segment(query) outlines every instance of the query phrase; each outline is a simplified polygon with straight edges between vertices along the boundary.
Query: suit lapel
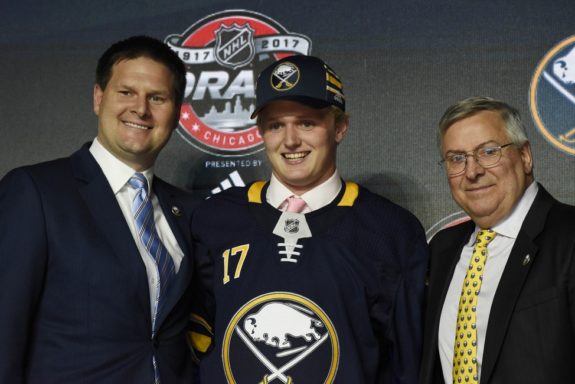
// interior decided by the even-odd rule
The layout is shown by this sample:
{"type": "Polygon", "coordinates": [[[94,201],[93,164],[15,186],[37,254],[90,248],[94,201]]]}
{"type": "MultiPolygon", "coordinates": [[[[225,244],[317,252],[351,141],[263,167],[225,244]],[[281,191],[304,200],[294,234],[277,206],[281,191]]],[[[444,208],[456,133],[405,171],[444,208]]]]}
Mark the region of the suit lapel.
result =
{"type": "Polygon", "coordinates": [[[95,225],[103,234],[114,253],[126,270],[126,275],[133,280],[144,314],[150,314],[148,282],[146,271],[131,233],[116,199],[108,182],[97,163],[90,153],[87,144],[71,156],[71,160],[74,176],[83,183],[79,187],[79,192],[86,204],[87,209],[91,214],[95,225]]]}
{"type": "Polygon", "coordinates": [[[517,302],[523,288],[525,281],[537,255],[538,248],[534,240],[543,229],[547,215],[554,199],[545,191],[543,187],[539,186],[539,192],[523,223],[506,265],[495,295],[489,318],[483,357],[483,362],[481,376],[481,382],[488,383],[492,374],[512,316],[517,302]]]}
{"type": "Polygon", "coordinates": [[[154,192],[158,198],[160,205],[168,223],[184,255],[178,272],[167,294],[166,300],[157,320],[161,325],[166,316],[179,300],[190,283],[193,267],[191,256],[191,252],[189,247],[191,234],[188,226],[189,220],[188,221],[189,213],[184,210],[185,204],[180,200],[170,191],[170,187],[160,179],[156,177],[153,184],[154,192]]]}

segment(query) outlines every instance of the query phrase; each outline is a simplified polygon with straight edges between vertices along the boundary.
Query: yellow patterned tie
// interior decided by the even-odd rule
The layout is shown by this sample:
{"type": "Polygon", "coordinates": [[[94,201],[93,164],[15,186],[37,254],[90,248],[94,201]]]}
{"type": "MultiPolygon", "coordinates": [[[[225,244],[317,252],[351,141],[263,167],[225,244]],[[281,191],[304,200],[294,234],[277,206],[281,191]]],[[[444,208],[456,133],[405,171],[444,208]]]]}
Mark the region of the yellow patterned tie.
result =
{"type": "Polygon", "coordinates": [[[468,270],[465,277],[459,303],[454,349],[453,370],[453,383],[457,384],[462,383],[478,383],[477,350],[476,309],[478,296],[480,291],[487,254],[487,246],[497,234],[490,229],[481,229],[477,234],[473,252],[468,270]]]}

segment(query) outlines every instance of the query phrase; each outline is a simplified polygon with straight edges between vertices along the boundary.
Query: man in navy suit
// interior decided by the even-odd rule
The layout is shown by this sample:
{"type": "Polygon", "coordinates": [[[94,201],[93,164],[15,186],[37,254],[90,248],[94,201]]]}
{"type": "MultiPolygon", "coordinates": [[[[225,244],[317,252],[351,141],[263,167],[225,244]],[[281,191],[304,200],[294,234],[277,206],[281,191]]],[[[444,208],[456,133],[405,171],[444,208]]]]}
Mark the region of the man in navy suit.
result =
{"type": "Polygon", "coordinates": [[[559,203],[541,185],[534,181],[532,152],[519,113],[506,103],[484,97],[473,97],[461,101],[448,108],[439,123],[439,145],[452,195],[457,204],[470,216],[471,220],[439,232],[431,241],[431,257],[422,364],[420,383],[480,383],[484,384],[535,383],[565,383],[574,381],[572,374],[575,360],[575,234],[575,207],[559,203]]]}
{"type": "Polygon", "coordinates": [[[191,200],[188,194],[153,176],[153,166],[156,158],[176,127],[185,87],[185,67],[176,54],[160,41],[144,36],[137,36],[115,43],[103,54],[98,63],[93,99],[98,122],[98,136],[69,157],[12,170],[0,182],[0,383],[191,383],[190,353],[185,339],[192,265],[187,227],[191,200]],[[163,268],[140,239],[140,232],[145,233],[133,219],[132,204],[139,191],[129,184],[136,171],[149,188],[144,201],[150,201],[154,222],[147,228],[154,233],[152,244],[166,252],[162,262],[170,265],[171,277],[164,279],[163,268]]]}

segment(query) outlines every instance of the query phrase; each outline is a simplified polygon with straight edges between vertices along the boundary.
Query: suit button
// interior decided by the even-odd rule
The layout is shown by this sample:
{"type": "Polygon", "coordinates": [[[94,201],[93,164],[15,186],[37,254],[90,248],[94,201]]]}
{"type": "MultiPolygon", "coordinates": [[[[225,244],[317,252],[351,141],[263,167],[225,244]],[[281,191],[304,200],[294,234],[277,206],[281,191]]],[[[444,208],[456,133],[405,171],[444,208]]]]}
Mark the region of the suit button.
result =
{"type": "Polygon", "coordinates": [[[153,346],[156,350],[157,348],[158,350],[160,342],[158,338],[156,337],[155,336],[152,340],[153,346]]]}

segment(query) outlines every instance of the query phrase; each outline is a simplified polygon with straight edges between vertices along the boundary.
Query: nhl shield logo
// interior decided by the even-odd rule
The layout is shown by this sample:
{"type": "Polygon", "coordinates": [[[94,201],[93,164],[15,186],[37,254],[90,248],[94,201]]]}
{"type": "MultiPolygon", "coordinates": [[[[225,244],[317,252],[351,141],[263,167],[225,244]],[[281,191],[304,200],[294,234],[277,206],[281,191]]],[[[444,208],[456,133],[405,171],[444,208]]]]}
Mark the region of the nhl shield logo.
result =
{"type": "Polygon", "coordinates": [[[337,372],[340,352],[337,334],[330,319],[318,305],[303,296],[286,292],[274,292],[257,297],[246,304],[234,315],[227,328],[224,336],[222,356],[225,375],[228,383],[333,383],[337,372]]]}
{"type": "Polygon", "coordinates": [[[216,39],[215,56],[216,60],[220,65],[234,69],[247,65],[251,62],[255,54],[255,50],[253,38],[254,31],[248,23],[240,27],[235,23],[230,27],[223,25],[216,31],[216,39]]]}
{"type": "Polygon", "coordinates": [[[165,41],[178,55],[186,65],[186,88],[177,131],[185,141],[202,151],[216,156],[244,156],[263,150],[263,140],[251,115],[255,108],[255,84],[257,76],[267,66],[280,59],[295,54],[309,55],[311,51],[311,40],[306,36],[288,31],[276,21],[262,14],[246,10],[230,10],[212,14],[196,22],[185,31],[167,36],[165,41]]]}
{"type": "Polygon", "coordinates": [[[541,133],[552,145],[568,154],[575,155],[575,35],[564,40],[551,49],[540,62],[531,81],[530,92],[529,96],[531,113],[537,127],[541,133]]]}
{"type": "Polygon", "coordinates": [[[299,232],[299,225],[300,223],[298,219],[288,218],[290,219],[286,219],[285,223],[284,230],[287,233],[295,233],[299,232]]]}

